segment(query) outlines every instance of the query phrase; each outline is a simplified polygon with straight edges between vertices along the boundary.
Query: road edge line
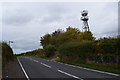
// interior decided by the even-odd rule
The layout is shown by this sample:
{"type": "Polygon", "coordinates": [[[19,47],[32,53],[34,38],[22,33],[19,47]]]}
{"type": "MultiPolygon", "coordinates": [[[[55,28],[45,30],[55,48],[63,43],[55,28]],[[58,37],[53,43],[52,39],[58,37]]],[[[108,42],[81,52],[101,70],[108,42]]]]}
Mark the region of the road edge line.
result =
{"type": "Polygon", "coordinates": [[[30,80],[30,79],[27,74],[22,65],[19,59],[18,60],[18,56],[17,59],[25,75],[28,80],[30,80]]]}
{"type": "Polygon", "coordinates": [[[63,71],[58,69],[57,71],[59,72],[67,75],[73,77],[77,79],[83,80],[83,79],[73,75],[63,71]]]}
{"type": "MultiPolygon", "coordinates": [[[[63,64],[73,67],[79,68],[91,71],[102,73],[115,76],[120,76],[119,74],[118,74],[107,72],[102,71],[93,69],[87,68],[82,67],[73,65],[63,63],[63,64]]],[[[60,63],[62,62],[57,62],[60,63]]]]}

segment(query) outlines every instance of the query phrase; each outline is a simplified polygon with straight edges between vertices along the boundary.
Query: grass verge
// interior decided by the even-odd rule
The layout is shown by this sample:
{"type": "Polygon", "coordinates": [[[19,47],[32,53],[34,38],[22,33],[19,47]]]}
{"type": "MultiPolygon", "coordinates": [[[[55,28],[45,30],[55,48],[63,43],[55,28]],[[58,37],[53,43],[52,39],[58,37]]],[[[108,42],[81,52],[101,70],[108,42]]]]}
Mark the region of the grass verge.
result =
{"type": "Polygon", "coordinates": [[[56,61],[60,62],[73,65],[87,68],[98,70],[112,73],[119,74],[120,74],[120,70],[118,69],[120,69],[120,65],[116,64],[111,64],[97,63],[93,62],[88,64],[86,63],[87,64],[83,63],[85,64],[81,63],[73,63],[65,61],[59,60],[56,61]]]}

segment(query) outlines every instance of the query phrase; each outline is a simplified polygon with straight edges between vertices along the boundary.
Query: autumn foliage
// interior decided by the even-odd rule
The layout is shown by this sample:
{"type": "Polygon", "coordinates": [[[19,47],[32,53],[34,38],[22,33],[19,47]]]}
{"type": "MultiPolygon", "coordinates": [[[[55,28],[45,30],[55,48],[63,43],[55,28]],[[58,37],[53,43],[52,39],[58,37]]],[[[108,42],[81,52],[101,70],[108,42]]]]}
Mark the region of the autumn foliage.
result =
{"type": "Polygon", "coordinates": [[[120,46],[118,45],[120,40],[119,38],[103,38],[96,40],[95,39],[95,38],[92,33],[93,32],[88,31],[82,32],[77,28],[68,27],[67,29],[66,27],[66,31],[64,31],[60,29],[57,30],[50,34],[47,34],[42,37],[41,36],[40,42],[44,49],[45,49],[45,54],[47,55],[48,53],[50,57],[50,55],[51,49],[52,51],[51,55],[56,51],[58,51],[60,55],[60,59],[62,60],[63,58],[64,60],[68,58],[80,60],[83,60],[85,62],[89,61],[93,61],[101,63],[120,63],[120,59],[119,57],[120,55],[118,53],[120,49],[118,47],[120,46]]]}

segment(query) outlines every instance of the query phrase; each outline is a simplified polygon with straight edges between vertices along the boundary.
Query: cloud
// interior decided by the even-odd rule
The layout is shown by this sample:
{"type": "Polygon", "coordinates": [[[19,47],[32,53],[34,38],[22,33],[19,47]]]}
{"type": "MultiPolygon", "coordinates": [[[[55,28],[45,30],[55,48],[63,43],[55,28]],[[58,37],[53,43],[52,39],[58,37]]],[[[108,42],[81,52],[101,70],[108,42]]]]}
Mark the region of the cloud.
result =
{"type": "Polygon", "coordinates": [[[35,40],[18,40],[14,41],[14,42],[13,46],[14,49],[16,49],[29,50],[34,49],[36,46],[39,47],[39,43],[38,45],[32,45],[36,43],[35,40]],[[18,44],[16,45],[14,45],[14,44],[18,44]]]}
{"type": "Polygon", "coordinates": [[[15,43],[11,44],[12,48],[13,48],[15,53],[19,53],[40,48],[41,48],[40,43],[40,37],[47,33],[51,33],[56,30],[58,29],[62,29],[65,30],[65,28],[69,26],[79,28],[82,32],[82,21],[80,20],[81,14],[80,14],[83,9],[87,9],[89,13],[89,21],[90,30],[93,32],[94,36],[98,38],[106,36],[115,36],[117,32],[118,27],[117,23],[118,16],[116,3],[108,2],[101,3],[89,2],[73,3],[75,2],[58,2],[60,3],[52,2],[43,3],[41,2],[25,2],[20,3],[18,2],[13,2],[9,3],[3,3],[3,8],[2,12],[3,12],[2,18],[3,22],[2,36],[4,41],[6,41],[13,40],[14,42],[15,43]]]}
{"type": "Polygon", "coordinates": [[[20,9],[16,10],[12,12],[9,10],[5,9],[5,11],[3,8],[3,26],[4,24],[7,25],[15,25],[16,26],[23,25],[31,21],[34,17],[27,12],[27,11],[23,9],[24,10],[20,9]],[[8,13],[9,13],[9,14],[8,15],[8,13]]]}
{"type": "Polygon", "coordinates": [[[62,16],[54,15],[55,16],[52,15],[48,15],[50,16],[45,16],[41,22],[42,23],[47,23],[56,22],[60,22],[62,20],[62,16]]]}
{"type": "Polygon", "coordinates": [[[58,3],[57,4],[51,3],[47,8],[47,15],[44,16],[42,22],[45,23],[43,22],[47,23],[48,21],[48,23],[53,22],[60,22],[62,20],[63,16],[61,15],[64,15],[67,11],[68,10],[64,7],[61,7],[63,6],[58,3]]]}
{"type": "Polygon", "coordinates": [[[0,19],[0,41],[2,41],[2,4],[0,2],[0,14],[1,12],[0,19]]]}
{"type": "Polygon", "coordinates": [[[120,2],[118,2],[118,15],[119,13],[118,18],[118,35],[120,35],[120,2]]]}
{"type": "Polygon", "coordinates": [[[33,19],[29,16],[23,15],[15,15],[13,16],[7,16],[9,17],[5,16],[5,18],[3,20],[3,24],[12,25],[17,25],[15,26],[23,25],[27,23],[31,20],[33,19]]]}

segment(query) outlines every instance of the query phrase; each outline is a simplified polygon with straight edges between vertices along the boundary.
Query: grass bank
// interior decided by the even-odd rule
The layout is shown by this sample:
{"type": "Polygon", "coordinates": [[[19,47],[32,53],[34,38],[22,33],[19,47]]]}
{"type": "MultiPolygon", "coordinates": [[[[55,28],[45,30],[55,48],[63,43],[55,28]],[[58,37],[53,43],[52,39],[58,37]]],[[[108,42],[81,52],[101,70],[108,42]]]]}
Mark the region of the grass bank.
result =
{"type": "Polygon", "coordinates": [[[112,64],[108,63],[109,64],[101,63],[97,63],[90,61],[87,63],[73,63],[68,61],[58,60],[56,61],[60,62],[73,65],[87,68],[98,70],[112,73],[119,74],[120,74],[120,70],[118,69],[120,69],[120,65],[116,64],[112,64]]]}
{"type": "Polygon", "coordinates": [[[14,61],[15,60],[15,56],[14,56],[12,48],[5,42],[4,42],[0,43],[1,45],[2,43],[2,67],[3,67],[8,63],[11,61],[14,61]]]}

